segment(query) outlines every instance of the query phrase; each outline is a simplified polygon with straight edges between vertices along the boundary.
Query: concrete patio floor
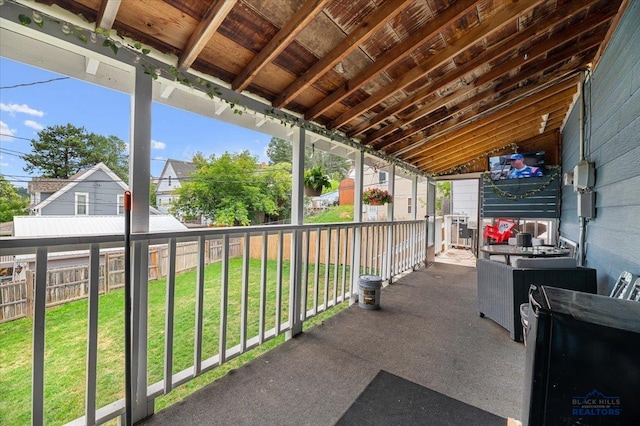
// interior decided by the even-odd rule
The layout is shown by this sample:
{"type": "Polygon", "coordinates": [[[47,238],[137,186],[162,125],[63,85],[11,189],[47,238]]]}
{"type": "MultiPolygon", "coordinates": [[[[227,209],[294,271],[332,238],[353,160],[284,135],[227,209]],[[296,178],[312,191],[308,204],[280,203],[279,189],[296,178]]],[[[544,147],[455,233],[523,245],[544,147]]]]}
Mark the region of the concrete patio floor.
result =
{"type": "Polygon", "coordinates": [[[337,421],[381,369],[502,417],[521,418],[525,346],[509,339],[508,332],[489,319],[478,317],[476,305],[476,268],[436,262],[432,267],[408,274],[382,290],[380,311],[360,309],[356,304],[209,385],[180,402],[154,415],[142,423],[148,425],[332,425],[337,421]]]}

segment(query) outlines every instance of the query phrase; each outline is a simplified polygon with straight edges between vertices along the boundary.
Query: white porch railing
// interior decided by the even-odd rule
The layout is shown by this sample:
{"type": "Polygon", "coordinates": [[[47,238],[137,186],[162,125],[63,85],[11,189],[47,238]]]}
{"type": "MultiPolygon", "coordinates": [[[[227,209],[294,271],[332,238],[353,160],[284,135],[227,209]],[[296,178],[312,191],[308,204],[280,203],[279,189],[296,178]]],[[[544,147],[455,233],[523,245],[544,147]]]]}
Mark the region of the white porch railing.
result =
{"type": "Polygon", "coordinates": [[[469,228],[469,216],[465,215],[444,215],[445,237],[445,249],[456,248],[471,248],[473,241],[473,232],[477,231],[469,228]]]}
{"type": "MultiPolygon", "coordinates": [[[[148,365],[147,307],[148,285],[133,290],[132,314],[134,399],[134,413],[151,414],[154,399],[255,347],[283,333],[292,334],[301,329],[302,322],[342,302],[353,299],[358,294],[357,281],[360,274],[379,275],[386,284],[395,276],[423,263],[426,255],[426,225],[424,221],[401,221],[287,226],[202,229],[180,232],[132,234],[131,240],[136,260],[135,247],[167,245],[164,317],[163,348],[163,366],[148,365]],[[177,307],[176,293],[176,247],[179,243],[197,241],[198,255],[192,301],[196,304],[193,325],[193,353],[191,365],[174,360],[174,327],[177,307]],[[206,242],[220,241],[221,253],[221,273],[214,279],[220,311],[215,321],[204,313],[211,311],[211,277],[205,273],[206,242]],[[231,274],[239,276],[239,301],[229,297],[231,274]],[[230,242],[232,238],[240,241],[242,254],[231,262],[230,242]],[[210,337],[212,330],[217,330],[217,343],[212,355],[210,337]],[[152,369],[163,372],[155,375],[149,373],[152,369]],[[204,333],[205,322],[209,334],[204,333]],[[254,272],[259,263],[259,274],[254,272]]],[[[88,250],[89,258],[84,415],[70,422],[74,424],[99,424],[124,415],[124,375],[119,393],[100,408],[97,403],[99,329],[100,249],[123,247],[123,235],[54,238],[12,238],[0,240],[0,255],[36,254],[36,263],[33,284],[32,388],[31,405],[32,425],[45,423],[45,329],[48,257],[51,253],[74,250],[88,250]]],[[[132,263],[132,274],[140,273],[137,263],[132,263]]]]}

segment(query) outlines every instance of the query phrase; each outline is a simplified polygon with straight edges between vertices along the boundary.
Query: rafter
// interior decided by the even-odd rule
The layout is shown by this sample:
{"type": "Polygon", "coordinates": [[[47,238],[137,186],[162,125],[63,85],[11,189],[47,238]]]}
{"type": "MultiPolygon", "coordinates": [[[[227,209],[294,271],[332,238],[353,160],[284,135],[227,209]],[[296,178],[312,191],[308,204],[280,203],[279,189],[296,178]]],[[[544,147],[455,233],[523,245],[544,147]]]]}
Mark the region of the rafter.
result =
{"type": "MultiPolygon", "coordinates": [[[[419,156],[424,152],[439,147],[448,142],[463,138],[467,138],[469,133],[472,133],[478,129],[492,124],[502,120],[504,116],[508,115],[506,110],[502,109],[491,109],[491,114],[487,115],[480,119],[469,123],[462,127],[449,132],[429,139],[421,138],[424,142],[421,146],[417,146],[406,152],[403,158],[407,160],[411,160],[419,156]]],[[[522,98],[507,107],[510,114],[515,114],[525,111],[534,112],[538,108],[536,105],[560,93],[560,98],[566,96],[575,91],[579,80],[578,75],[561,82],[535,94],[527,95],[528,91],[520,97],[522,98]]]]}
{"type": "Polygon", "coordinates": [[[349,55],[353,51],[360,47],[358,46],[369,38],[410,5],[414,0],[394,0],[383,4],[379,10],[361,22],[358,27],[339,43],[325,56],[321,59],[289,86],[277,97],[273,103],[274,107],[280,107],[287,104],[292,100],[300,93],[320,78],[334,66],[349,55]]]}
{"type": "MultiPolygon", "coordinates": [[[[436,173],[448,170],[452,168],[468,162],[473,159],[483,156],[494,149],[502,147],[504,143],[505,136],[498,138],[494,138],[474,145],[466,147],[457,155],[453,155],[444,161],[431,162],[423,161],[419,162],[423,168],[427,169],[436,173]]],[[[527,128],[512,130],[508,135],[508,139],[518,144],[541,135],[533,125],[527,128]]],[[[561,120],[556,120],[552,128],[544,133],[548,134],[559,130],[559,124],[561,120]]]]}
{"type": "Polygon", "coordinates": [[[193,63],[204,48],[210,39],[236,4],[237,0],[214,0],[193,33],[190,37],[178,60],[178,68],[184,70],[190,68],[193,63]]]}
{"type": "Polygon", "coordinates": [[[452,139],[448,138],[444,140],[435,140],[425,145],[423,150],[417,155],[412,156],[411,163],[422,164],[425,158],[432,156],[452,156],[455,151],[467,151],[469,145],[490,141],[498,142],[505,140],[515,141],[514,134],[521,130],[527,130],[538,131],[539,117],[544,113],[565,110],[570,104],[576,88],[574,87],[544,100],[519,109],[515,108],[508,115],[498,114],[499,120],[481,125],[469,125],[474,129],[466,135],[452,139]]]}
{"type": "MultiPolygon", "coordinates": [[[[521,100],[526,96],[529,102],[535,102],[544,97],[539,97],[541,91],[536,88],[545,85],[552,81],[557,82],[552,87],[556,92],[577,84],[577,76],[567,81],[557,81],[552,75],[537,81],[535,86],[531,85],[519,87],[506,95],[493,99],[499,92],[494,89],[482,92],[451,108],[447,115],[439,118],[432,123],[431,128],[436,125],[442,123],[437,129],[437,135],[430,135],[430,140],[446,135],[447,130],[451,132],[463,125],[471,124],[476,121],[521,100]],[[487,103],[481,108],[468,108],[483,101],[487,103]],[[465,109],[470,110],[454,119],[451,119],[465,109]]],[[[371,147],[378,149],[384,148],[385,153],[389,155],[401,155],[413,150],[415,144],[425,139],[423,132],[419,134],[395,143],[387,143],[383,140],[376,143],[371,147]]]]}
{"type": "Polygon", "coordinates": [[[410,70],[400,78],[378,91],[362,102],[346,111],[331,122],[331,127],[338,128],[345,124],[362,113],[368,110],[413,83],[438,67],[449,61],[459,53],[477,42],[477,40],[487,36],[506,25],[511,21],[532,8],[537,4],[534,0],[523,0],[506,7],[491,18],[470,30],[458,40],[430,58],[423,64],[410,70]]]}
{"type": "Polygon", "coordinates": [[[121,0],[102,0],[96,21],[96,28],[111,29],[117,15],[119,8],[121,4],[121,0]]]}
{"type": "MultiPolygon", "coordinates": [[[[477,136],[455,140],[441,147],[436,151],[424,151],[423,155],[419,157],[418,162],[422,162],[427,158],[433,158],[433,163],[438,164],[444,162],[455,162],[465,157],[476,156],[483,153],[482,149],[487,149],[487,142],[499,142],[503,140],[508,139],[513,141],[518,140],[516,134],[521,131],[539,134],[539,121],[542,112],[553,114],[566,111],[571,103],[571,98],[565,97],[532,111],[525,115],[520,115],[515,119],[504,120],[486,128],[481,128],[477,130],[477,136]]],[[[561,121],[559,120],[551,119],[549,123],[549,129],[551,129],[561,121]]]]}
{"type": "MultiPolygon", "coordinates": [[[[584,40],[570,45],[565,49],[547,58],[540,62],[534,67],[530,68],[526,75],[517,75],[519,81],[523,81],[536,75],[547,69],[557,65],[560,62],[580,53],[588,50],[594,47],[598,42],[598,35],[594,35],[584,40]]],[[[385,139],[385,143],[392,144],[421,131],[426,127],[423,126],[415,126],[391,136],[385,139]]],[[[416,115],[420,115],[416,119],[426,115],[440,106],[451,101],[446,98],[429,106],[429,111],[419,111],[416,115]]],[[[464,93],[468,93],[471,90],[467,89],[464,93]]],[[[514,85],[510,81],[509,86],[514,85]]]]}
{"type": "Polygon", "coordinates": [[[437,34],[474,8],[477,7],[477,3],[469,5],[464,2],[456,2],[455,4],[446,9],[443,13],[436,16],[430,23],[414,33],[379,58],[373,63],[338,89],[309,109],[305,114],[305,119],[312,119],[317,117],[329,109],[335,104],[341,101],[359,89],[374,78],[405,58],[413,51],[423,44],[431,39],[437,34]]]}
{"type": "MultiPolygon", "coordinates": [[[[505,48],[514,51],[531,40],[530,38],[549,30],[569,16],[579,13],[588,8],[590,3],[574,2],[567,5],[562,9],[556,11],[541,21],[504,39],[466,63],[432,83],[418,90],[413,94],[391,106],[373,117],[359,124],[348,132],[349,137],[354,137],[362,133],[393,115],[399,113],[421,101],[446,86],[456,81],[477,68],[493,61],[505,54],[505,48]]],[[[404,117],[391,124],[384,127],[366,138],[365,143],[370,143],[375,140],[391,133],[398,128],[410,122],[404,117]]]]}
{"type": "Polygon", "coordinates": [[[242,91],[250,85],[253,80],[262,69],[282,52],[295,38],[324,8],[331,0],[307,0],[267,44],[236,77],[231,85],[234,90],[242,91]]]}

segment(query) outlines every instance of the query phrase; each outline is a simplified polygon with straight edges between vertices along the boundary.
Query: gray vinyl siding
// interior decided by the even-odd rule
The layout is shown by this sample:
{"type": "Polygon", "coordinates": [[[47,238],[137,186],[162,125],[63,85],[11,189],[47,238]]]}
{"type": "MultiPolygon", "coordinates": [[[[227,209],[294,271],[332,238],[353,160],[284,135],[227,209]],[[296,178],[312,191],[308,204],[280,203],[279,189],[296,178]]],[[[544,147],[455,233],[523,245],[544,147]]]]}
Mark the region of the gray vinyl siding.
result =
{"type": "MultiPolygon", "coordinates": [[[[598,286],[600,294],[608,294],[621,271],[625,270],[640,276],[640,24],[640,2],[632,1],[629,6],[592,76],[585,89],[585,97],[587,101],[586,150],[587,159],[595,163],[596,171],[595,191],[596,195],[596,218],[587,224],[586,241],[586,265],[598,269],[598,286]]],[[[579,103],[574,107],[563,132],[563,171],[572,170],[579,158],[579,103]]],[[[562,200],[561,235],[577,242],[579,233],[576,196],[571,187],[564,186],[562,200]]]]}
{"type": "Polygon", "coordinates": [[[101,170],[97,170],[86,180],[79,183],[46,206],[42,208],[41,215],[75,215],[75,193],[88,193],[89,199],[88,215],[117,215],[117,195],[125,193],[122,187],[101,170]]]}

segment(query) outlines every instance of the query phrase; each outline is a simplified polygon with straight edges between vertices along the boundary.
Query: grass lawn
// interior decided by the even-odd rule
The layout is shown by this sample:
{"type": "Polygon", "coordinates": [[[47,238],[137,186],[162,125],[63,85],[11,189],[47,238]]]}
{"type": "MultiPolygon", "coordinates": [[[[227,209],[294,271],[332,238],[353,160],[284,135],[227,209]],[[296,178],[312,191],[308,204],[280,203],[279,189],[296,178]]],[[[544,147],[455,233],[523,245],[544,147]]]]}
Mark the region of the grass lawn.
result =
{"type": "MultiPolygon", "coordinates": [[[[49,309],[46,314],[45,373],[45,424],[62,424],[84,415],[87,324],[87,300],[80,300],[49,309]]],[[[31,405],[32,319],[27,318],[0,324],[0,387],[2,394],[0,401],[0,424],[30,425],[31,405]]],[[[123,291],[114,291],[100,297],[99,306],[97,394],[98,408],[124,396],[124,344],[123,291]]],[[[192,271],[176,276],[174,334],[174,374],[193,365],[194,355],[196,272],[192,271]]],[[[162,380],[164,349],[164,320],[166,300],[165,280],[149,282],[148,334],[148,367],[149,385],[162,380]]],[[[203,312],[203,328],[202,359],[218,354],[219,338],[221,263],[206,266],[203,312]]],[[[283,342],[285,337],[279,336],[157,399],[154,405],[157,411],[180,400],[192,392],[283,342]]],[[[240,343],[240,323],[242,292],[242,258],[234,258],[229,261],[229,284],[227,338],[227,349],[240,343]]],[[[251,260],[249,268],[248,309],[248,337],[256,336],[259,330],[260,260],[251,260]]],[[[276,320],[276,261],[269,261],[265,329],[273,328],[276,320]]],[[[280,318],[283,323],[288,320],[289,276],[289,262],[283,262],[282,309],[280,318]]],[[[307,328],[349,305],[345,303],[304,323],[307,328]]],[[[324,292],[324,266],[321,266],[319,294],[324,292]]],[[[313,269],[310,264],[310,283],[308,291],[311,295],[313,269]]],[[[329,299],[333,298],[332,283],[329,289],[329,299]]],[[[329,276],[334,276],[332,266],[329,276]]],[[[311,298],[307,306],[311,309],[311,298]]]]}
{"type": "Polygon", "coordinates": [[[353,220],[354,209],[353,205],[345,205],[341,206],[336,206],[328,207],[327,209],[316,215],[309,216],[305,216],[304,223],[325,223],[348,222],[352,222],[353,220]]]}

